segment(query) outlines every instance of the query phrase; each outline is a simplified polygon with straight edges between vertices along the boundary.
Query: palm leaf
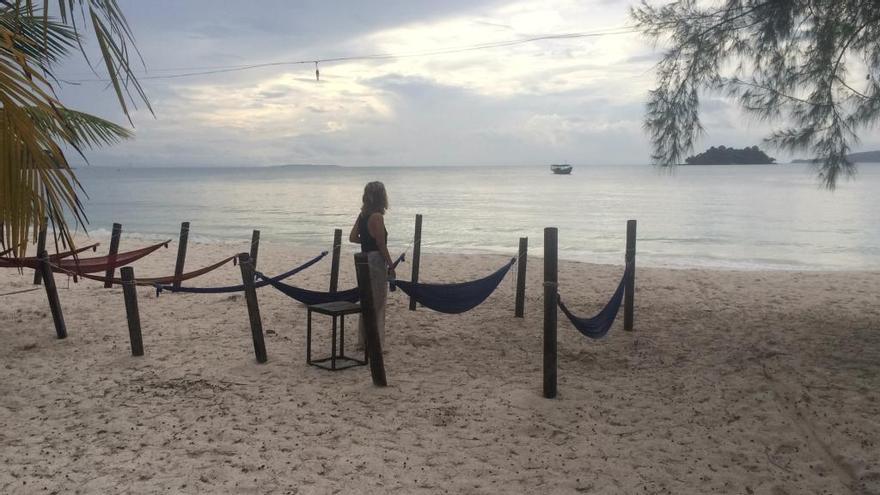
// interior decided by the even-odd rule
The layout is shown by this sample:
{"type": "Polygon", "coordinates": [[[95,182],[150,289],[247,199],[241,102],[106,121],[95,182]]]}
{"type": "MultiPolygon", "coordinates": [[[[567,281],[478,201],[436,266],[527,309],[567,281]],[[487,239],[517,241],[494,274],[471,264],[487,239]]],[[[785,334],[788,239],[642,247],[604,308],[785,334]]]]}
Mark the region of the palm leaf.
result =
{"type": "Polygon", "coordinates": [[[132,137],[132,132],[114,123],[86,113],[63,108],[57,109],[63,119],[58,120],[55,114],[48,113],[37,107],[32,107],[27,109],[36,126],[56,138],[78,147],[94,147],[118,143],[120,140],[132,137]]]}
{"type": "Polygon", "coordinates": [[[13,14],[0,15],[0,30],[10,33],[13,38],[15,51],[28,57],[33,63],[46,68],[52,63],[56,63],[69,53],[70,49],[76,46],[77,36],[74,29],[56,21],[46,18],[27,15],[25,7],[20,7],[17,13],[13,14]]]}
{"type": "Polygon", "coordinates": [[[52,68],[56,63],[82,45],[74,14],[77,7],[85,22],[87,12],[122,109],[129,114],[123,92],[130,97],[129,86],[146,102],[146,98],[128,66],[128,44],[134,40],[130,30],[114,0],[59,0],[60,22],[48,15],[49,0],[14,3],[0,1],[0,238],[4,245],[15,247],[14,256],[23,256],[30,232],[35,235],[47,220],[53,224],[64,245],[74,246],[66,218],[71,217],[76,224],[85,226],[86,218],[79,196],[83,191],[62,150],[62,145],[69,145],[82,155],[84,149],[115,143],[132,135],[129,130],[89,114],[68,109],[54,96],[52,68]]]}

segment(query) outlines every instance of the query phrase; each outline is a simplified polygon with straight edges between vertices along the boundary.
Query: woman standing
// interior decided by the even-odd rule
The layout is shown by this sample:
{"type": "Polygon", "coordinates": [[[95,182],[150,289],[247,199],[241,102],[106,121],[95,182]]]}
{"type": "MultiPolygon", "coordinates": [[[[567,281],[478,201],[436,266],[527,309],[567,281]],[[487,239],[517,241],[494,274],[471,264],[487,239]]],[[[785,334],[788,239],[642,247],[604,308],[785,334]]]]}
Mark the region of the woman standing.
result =
{"type": "MultiPolygon", "coordinates": [[[[379,339],[384,348],[385,305],[388,291],[388,279],[396,277],[387,247],[387,230],[384,223],[384,214],[388,207],[388,200],[384,183],[376,181],[366,184],[363,195],[361,212],[352,228],[349,239],[352,243],[361,243],[361,252],[367,253],[370,271],[373,299],[376,313],[379,339]]],[[[364,344],[364,327],[362,319],[359,324],[358,347],[362,348],[364,344]]]]}

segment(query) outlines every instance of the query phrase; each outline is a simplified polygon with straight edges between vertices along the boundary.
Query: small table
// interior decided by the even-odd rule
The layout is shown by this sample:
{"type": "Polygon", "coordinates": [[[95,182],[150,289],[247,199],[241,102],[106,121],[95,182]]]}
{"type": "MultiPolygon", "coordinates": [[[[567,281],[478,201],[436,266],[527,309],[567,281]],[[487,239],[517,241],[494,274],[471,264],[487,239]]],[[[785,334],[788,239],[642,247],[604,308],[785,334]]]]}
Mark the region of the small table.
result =
{"type": "Polygon", "coordinates": [[[358,314],[362,312],[360,304],[344,301],[333,302],[311,305],[307,306],[307,363],[327,370],[336,371],[355,366],[365,365],[367,361],[367,354],[365,348],[363,361],[344,355],[345,333],[345,315],[358,314]],[[312,319],[313,312],[330,316],[332,320],[332,340],[330,357],[312,361],[311,353],[312,319]],[[340,330],[339,353],[336,352],[337,318],[340,318],[340,330]]]}

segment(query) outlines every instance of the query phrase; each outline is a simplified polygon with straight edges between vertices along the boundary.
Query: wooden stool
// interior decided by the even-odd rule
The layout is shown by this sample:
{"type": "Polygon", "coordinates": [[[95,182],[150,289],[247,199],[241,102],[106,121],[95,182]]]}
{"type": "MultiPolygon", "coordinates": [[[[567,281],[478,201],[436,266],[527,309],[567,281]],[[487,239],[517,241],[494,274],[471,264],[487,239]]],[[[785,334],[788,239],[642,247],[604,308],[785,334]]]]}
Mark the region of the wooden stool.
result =
{"type": "Polygon", "coordinates": [[[336,371],[355,366],[365,365],[367,361],[366,348],[364,352],[364,359],[361,360],[346,356],[344,352],[345,338],[345,315],[361,314],[361,308],[359,304],[345,301],[332,302],[312,305],[307,306],[307,347],[306,351],[307,363],[327,370],[336,371]],[[330,316],[332,320],[332,340],[330,357],[312,361],[311,353],[312,319],[313,312],[330,316]],[[340,326],[339,353],[337,354],[336,338],[337,334],[337,318],[340,318],[340,326]]]}

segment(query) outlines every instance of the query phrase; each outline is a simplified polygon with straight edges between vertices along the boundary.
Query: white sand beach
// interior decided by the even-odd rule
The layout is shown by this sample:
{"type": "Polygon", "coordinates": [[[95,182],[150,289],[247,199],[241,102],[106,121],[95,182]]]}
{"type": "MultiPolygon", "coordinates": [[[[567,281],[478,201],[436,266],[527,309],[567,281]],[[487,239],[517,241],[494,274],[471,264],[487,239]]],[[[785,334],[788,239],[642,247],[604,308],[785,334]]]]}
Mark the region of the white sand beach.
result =
{"type": "MultiPolygon", "coordinates": [[[[620,318],[607,338],[596,342],[580,336],[559,313],[559,397],[542,399],[542,260],[533,256],[529,265],[525,319],[513,318],[514,274],[481,306],[460,316],[407,310],[408,301],[399,290],[389,296],[385,362],[389,387],[373,387],[367,366],[334,373],[305,364],[305,309],[270,287],[258,291],[269,361],[256,364],[242,295],[161,294],[145,286],[138,290],[146,356],[131,357],[121,289],[56,277],[70,337],[57,341],[43,290],[2,297],[0,312],[0,494],[209,493],[297,494],[350,493],[639,493],[836,494],[880,492],[880,273],[678,270],[638,267],[635,333],[623,332],[620,318]]],[[[588,316],[605,304],[623,268],[564,261],[560,263],[560,290],[571,309],[588,316]]],[[[506,258],[494,255],[444,255],[423,252],[422,281],[464,281],[482,277],[502,265],[506,258]]],[[[289,245],[262,243],[258,268],[277,274],[318,254],[289,245]]],[[[187,268],[191,270],[248,248],[242,245],[190,244],[187,268]]],[[[140,276],[165,275],[173,271],[176,245],[134,264],[140,276]]],[[[330,257],[288,281],[310,289],[327,290],[330,257]]],[[[240,270],[231,264],[188,284],[201,286],[239,284],[240,270]]],[[[0,293],[30,288],[32,273],[0,270],[0,293]]],[[[316,356],[328,352],[329,318],[315,316],[316,356]]],[[[354,286],[353,250],[345,246],[340,288],[354,286]]],[[[123,237],[122,250],[147,244],[123,237]]],[[[400,267],[399,278],[408,279],[409,264],[400,267]]]]}

